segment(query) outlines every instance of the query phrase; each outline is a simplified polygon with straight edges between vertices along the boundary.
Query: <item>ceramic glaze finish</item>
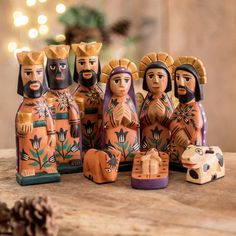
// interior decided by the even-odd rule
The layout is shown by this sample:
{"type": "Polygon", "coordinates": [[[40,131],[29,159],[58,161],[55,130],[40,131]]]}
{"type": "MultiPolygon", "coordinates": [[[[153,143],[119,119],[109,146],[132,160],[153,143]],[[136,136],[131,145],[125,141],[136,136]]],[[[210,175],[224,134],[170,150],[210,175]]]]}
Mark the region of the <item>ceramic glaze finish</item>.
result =
{"type": "Polygon", "coordinates": [[[186,148],[189,144],[200,145],[206,145],[206,138],[207,130],[206,118],[204,110],[201,104],[200,100],[202,100],[202,91],[201,84],[206,84],[206,74],[205,69],[201,61],[194,57],[180,57],[175,60],[173,67],[173,75],[175,88],[174,89],[175,98],[176,96],[179,100],[179,105],[175,109],[170,119],[169,125],[171,133],[171,139],[170,144],[167,151],[170,156],[170,163],[176,166],[181,166],[181,158],[182,154],[186,148]]]}
{"type": "Polygon", "coordinates": [[[104,95],[101,89],[97,83],[99,81],[100,77],[101,70],[98,55],[102,46],[102,43],[93,42],[87,43],[82,42],[78,44],[72,44],[72,47],[76,55],[74,73],[74,81],[78,83],[78,86],[74,94],[76,101],[79,101],[78,104],[83,110],[81,111],[83,115],[81,118],[81,122],[83,143],[83,151],[87,152],[86,151],[90,148],[100,148],[100,128],[102,120],[102,113],[103,101],[104,95]]]}
{"type": "Polygon", "coordinates": [[[220,148],[216,146],[207,147],[205,146],[201,146],[189,145],[182,155],[182,159],[181,159],[184,166],[189,170],[187,170],[186,181],[198,184],[202,184],[213,181],[214,180],[223,177],[225,174],[225,166],[224,157],[222,152],[220,148]]]}
{"type": "Polygon", "coordinates": [[[46,85],[44,77],[43,58],[43,53],[31,52],[24,52],[16,54],[20,65],[20,74],[18,84],[18,94],[23,95],[23,101],[18,110],[16,116],[16,138],[18,166],[17,167],[17,180],[20,184],[24,185],[59,181],[60,177],[57,171],[55,155],[54,154],[55,150],[56,134],[54,122],[43,95],[48,89],[46,85]]]}
{"type": "Polygon", "coordinates": [[[68,58],[70,47],[67,45],[51,45],[44,48],[47,57],[47,61],[46,70],[47,78],[50,89],[46,95],[47,100],[51,111],[55,120],[57,138],[55,154],[58,168],[61,173],[68,173],[77,172],[82,170],[82,146],[79,109],[74,99],[70,93],[69,87],[72,83],[72,80],[69,68],[68,58]]]}
{"type": "Polygon", "coordinates": [[[101,81],[107,83],[105,95],[105,100],[103,110],[103,128],[102,132],[103,142],[103,146],[108,147],[112,147],[116,149],[121,152],[121,163],[133,161],[134,152],[139,151],[139,140],[138,136],[139,124],[136,108],[135,96],[133,84],[133,79],[137,79],[138,77],[137,69],[134,63],[133,63],[127,59],[121,59],[119,60],[113,60],[103,67],[101,81]]]}
{"type": "Polygon", "coordinates": [[[118,168],[120,160],[121,155],[120,152],[115,149],[107,149],[103,151],[101,151],[94,149],[89,149],[84,156],[83,169],[84,176],[88,178],[96,183],[102,183],[115,182],[117,179],[118,168]]]}
{"type": "Polygon", "coordinates": [[[151,148],[155,148],[161,151],[166,151],[169,143],[170,137],[170,133],[169,129],[167,125],[172,114],[173,110],[173,106],[171,101],[167,94],[167,92],[171,90],[171,70],[173,62],[172,57],[165,53],[149,53],[142,58],[140,62],[139,71],[140,75],[143,79],[143,89],[149,92],[148,93],[143,103],[140,114],[141,136],[141,150],[146,151],[151,148]]]}

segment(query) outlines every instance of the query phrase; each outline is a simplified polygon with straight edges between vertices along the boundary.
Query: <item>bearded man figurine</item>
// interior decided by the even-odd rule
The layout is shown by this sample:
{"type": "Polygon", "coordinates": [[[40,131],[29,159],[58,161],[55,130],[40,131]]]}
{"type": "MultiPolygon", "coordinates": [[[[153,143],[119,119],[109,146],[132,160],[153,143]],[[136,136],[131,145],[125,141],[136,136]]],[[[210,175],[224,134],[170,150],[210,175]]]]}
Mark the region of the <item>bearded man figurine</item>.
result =
{"type": "Polygon", "coordinates": [[[27,185],[45,183],[60,181],[60,175],[57,170],[55,155],[56,133],[53,119],[50,112],[43,95],[48,89],[44,71],[44,54],[41,52],[22,52],[17,54],[17,58],[20,65],[20,70],[19,72],[17,93],[23,97],[23,101],[18,110],[16,116],[16,135],[17,157],[17,171],[16,178],[18,183],[22,185],[27,185]]]}
{"type": "Polygon", "coordinates": [[[170,157],[170,164],[173,167],[181,167],[181,158],[182,154],[185,150],[189,144],[198,145],[206,145],[207,126],[205,113],[201,103],[202,97],[203,99],[201,84],[206,84],[206,72],[204,67],[201,61],[195,57],[189,56],[181,56],[174,61],[173,68],[174,90],[175,97],[179,99],[179,105],[175,109],[170,119],[171,142],[168,149],[168,153],[170,157]]]}
{"type": "Polygon", "coordinates": [[[68,60],[70,46],[66,45],[51,45],[44,48],[44,50],[47,57],[46,73],[48,81],[48,84],[50,89],[46,95],[49,106],[53,112],[55,120],[56,130],[57,135],[56,152],[56,160],[58,165],[58,169],[61,174],[66,173],[82,172],[82,144],[81,135],[80,118],[79,109],[75,101],[70,92],[69,87],[72,83],[72,80],[68,60]]]}
{"type": "Polygon", "coordinates": [[[73,80],[79,84],[74,94],[76,100],[81,110],[82,117],[81,118],[82,128],[83,146],[83,150],[85,153],[88,149],[93,148],[100,149],[100,138],[99,136],[102,119],[102,115],[103,99],[104,95],[103,92],[97,83],[100,79],[101,69],[99,60],[98,55],[102,47],[102,43],[93,42],[87,43],[82,42],[78,44],[72,44],[72,48],[76,54],[74,71],[74,75],[73,80]]]}

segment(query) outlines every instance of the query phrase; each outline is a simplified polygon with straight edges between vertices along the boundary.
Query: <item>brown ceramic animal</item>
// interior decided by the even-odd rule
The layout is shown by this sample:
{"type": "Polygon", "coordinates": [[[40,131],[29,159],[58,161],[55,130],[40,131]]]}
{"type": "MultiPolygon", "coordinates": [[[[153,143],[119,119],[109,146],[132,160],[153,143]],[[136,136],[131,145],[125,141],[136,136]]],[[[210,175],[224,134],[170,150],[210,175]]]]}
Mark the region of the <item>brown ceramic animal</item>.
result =
{"type": "Polygon", "coordinates": [[[100,183],[115,182],[117,178],[118,167],[120,162],[121,154],[120,152],[113,148],[109,149],[105,149],[104,151],[100,150],[93,149],[89,149],[86,153],[84,157],[84,161],[83,166],[84,176],[96,183],[100,183]]]}

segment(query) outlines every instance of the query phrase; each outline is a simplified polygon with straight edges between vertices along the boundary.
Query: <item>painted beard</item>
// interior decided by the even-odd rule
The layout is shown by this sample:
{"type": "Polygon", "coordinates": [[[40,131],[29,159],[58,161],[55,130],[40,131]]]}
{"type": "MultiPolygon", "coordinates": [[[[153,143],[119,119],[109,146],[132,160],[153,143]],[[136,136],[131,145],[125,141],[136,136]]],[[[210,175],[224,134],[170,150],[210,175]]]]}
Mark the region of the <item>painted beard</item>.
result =
{"type": "Polygon", "coordinates": [[[71,80],[69,72],[66,74],[59,72],[58,72],[55,77],[55,75],[50,74],[50,72],[48,72],[48,80],[50,89],[56,89],[54,90],[58,89],[61,90],[59,89],[64,89],[68,87],[69,87],[70,83],[69,81],[71,80]]]}
{"type": "Polygon", "coordinates": [[[97,76],[96,72],[95,72],[92,70],[82,70],[84,71],[80,71],[78,75],[78,82],[82,85],[86,87],[90,87],[94,85],[95,84],[97,80],[97,76]],[[83,77],[83,73],[87,73],[85,72],[92,72],[92,77],[89,79],[87,79],[83,77]]]}
{"type": "Polygon", "coordinates": [[[37,98],[41,97],[43,92],[43,88],[41,82],[37,81],[30,81],[26,83],[24,87],[24,93],[30,98],[37,98]],[[39,87],[40,88],[36,90],[32,90],[30,87],[30,85],[34,85],[33,84],[41,86],[39,87]]]}
{"type": "Polygon", "coordinates": [[[180,86],[182,85],[178,86],[178,88],[182,88],[186,90],[186,94],[182,95],[178,94],[178,98],[180,103],[187,103],[192,100],[195,96],[195,92],[191,91],[190,89],[185,86],[180,86]]]}

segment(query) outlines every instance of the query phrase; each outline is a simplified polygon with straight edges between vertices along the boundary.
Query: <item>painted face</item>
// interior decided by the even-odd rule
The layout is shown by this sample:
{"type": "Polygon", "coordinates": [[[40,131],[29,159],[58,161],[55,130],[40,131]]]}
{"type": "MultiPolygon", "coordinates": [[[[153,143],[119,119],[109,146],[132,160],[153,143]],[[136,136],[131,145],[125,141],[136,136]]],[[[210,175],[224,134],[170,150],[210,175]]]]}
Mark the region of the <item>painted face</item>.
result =
{"type": "Polygon", "coordinates": [[[178,70],[177,69],[175,78],[176,82],[178,95],[179,101],[182,103],[186,103],[194,99],[195,97],[195,90],[196,82],[195,78],[190,72],[182,70],[178,70]]]}
{"type": "Polygon", "coordinates": [[[70,81],[70,76],[69,65],[67,59],[48,59],[47,62],[47,67],[46,67],[49,85],[50,88],[53,89],[62,89],[66,88],[71,84],[70,81]]]}
{"type": "Polygon", "coordinates": [[[168,81],[168,77],[167,73],[164,69],[160,68],[150,68],[149,70],[148,68],[146,75],[146,79],[147,85],[151,93],[156,94],[162,94],[166,89],[168,81]]]}
{"type": "Polygon", "coordinates": [[[110,88],[112,92],[115,96],[122,97],[128,94],[131,84],[131,75],[130,75],[126,73],[119,73],[121,74],[116,74],[111,77],[110,82],[110,88]]]}
{"type": "Polygon", "coordinates": [[[92,72],[98,73],[98,67],[99,65],[98,60],[98,56],[92,56],[90,57],[77,57],[76,60],[76,65],[77,71],[78,73],[82,72],[82,75],[84,79],[91,79],[92,77],[92,72]]]}
{"type": "Polygon", "coordinates": [[[25,95],[31,98],[36,98],[41,96],[42,94],[42,85],[44,77],[44,70],[43,65],[34,65],[28,66],[24,65],[21,69],[21,75],[24,88],[24,91],[25,95]]]}

